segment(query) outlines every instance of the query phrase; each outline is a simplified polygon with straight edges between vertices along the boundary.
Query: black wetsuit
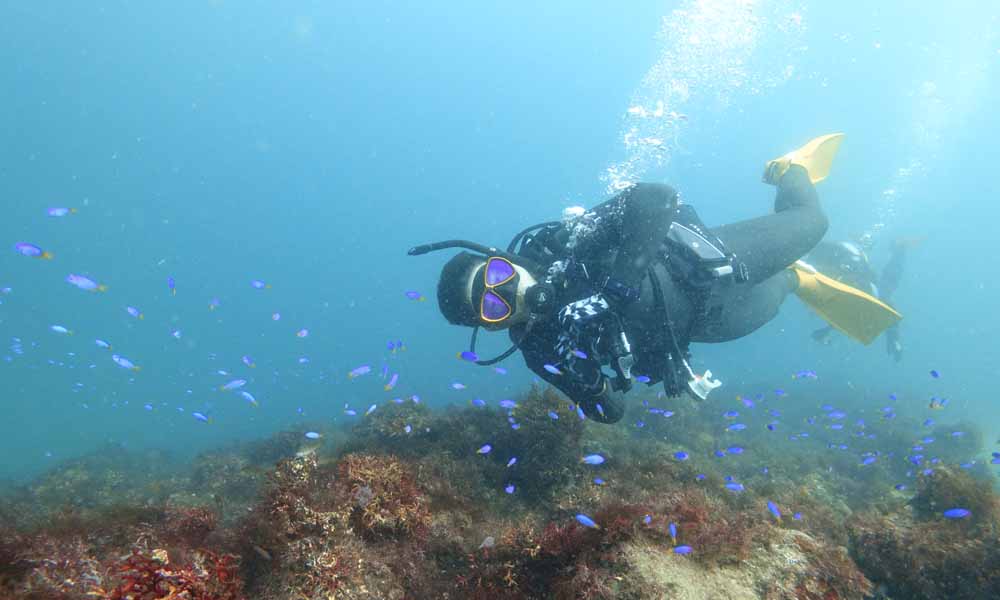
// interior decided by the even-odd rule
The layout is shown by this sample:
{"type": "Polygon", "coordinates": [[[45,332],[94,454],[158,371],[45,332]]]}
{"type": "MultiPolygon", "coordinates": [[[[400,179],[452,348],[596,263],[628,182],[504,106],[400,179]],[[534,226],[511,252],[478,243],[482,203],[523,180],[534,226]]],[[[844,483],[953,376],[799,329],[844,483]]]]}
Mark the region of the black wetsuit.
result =
{"type": "MultiPolygon", "coordinates": [[[[650,385],[663,381],[669,392],[678,393],[679,360],[686,358],[689,342],[721,342],[745,336],[773,319],[786,295],[795,290],[796,278],[786,267],[809,252],[825,234],[828,224],[814,188],[803,169],[792,166],[778,185],[773,214],[708,230],[722,242],[743,277],[725,277],[708,286],[694,285],[671,267],[665,257],[664,238],[679,213],[676,193],[669,185],[639,184],[588,211],[565,227],[555,227],[523,250],[536,262],[565,266],[556,304],[562,306],[598,293],[611,304],[607,318],[618,319],[628,338],[635,361],[631,373],[648,377],[650,385]],[[617,284],[614,289],[637,291],[625,298],[608,290],[608,277],[617,284]]],[[[554,313],[535,322],[527,333],[524,324],[512,328],[510,334],[520,347],[529,368],[570,397],[589,418],[609,423],[618,421],[624,413],[624,393],[609,384],[609,376],[600,368],[608,363],[614,327],[602,329],[605,339],[592,345],[566,368],[565,323],[554,313]]]]}
{"type": "MultiPolygon", "coordinates": [[[[892,244],[890,258],[880,275],[876,273],[864,251],[849,242],[821,242],[808,255],[805,260],[823,274],[870,294],[889,304],[900,282],[905,264],[906,244],[899,242],[892,244]]],[[[886,350],[896,361],[901,361],[903,349],[899,325],[898,322],[885,330],[886,350]]],[[[826,343],[833,331],[832,327],[826,326],[813,332],[812,337],[818,341],[826,343]]]]}

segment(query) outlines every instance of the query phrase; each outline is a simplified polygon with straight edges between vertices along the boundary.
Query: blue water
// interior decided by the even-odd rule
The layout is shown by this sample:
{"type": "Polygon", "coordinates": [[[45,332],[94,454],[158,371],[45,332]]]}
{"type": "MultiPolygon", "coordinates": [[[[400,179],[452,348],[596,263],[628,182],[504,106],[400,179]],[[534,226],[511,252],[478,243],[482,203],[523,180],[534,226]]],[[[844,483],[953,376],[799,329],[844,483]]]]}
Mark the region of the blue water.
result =
{"type": "MultiPolygon", "coordinates": [[[[905,407],[922,410],[931,394],[951,397],[948,419],[1000,423],[994,389],[1000,321],[992,311],[1000,292],[991,224],[999,218],[994,181],[1000,43],[994,2],[872,6],[865,2],[629,2],[627,7],[569,2],[528,3],[237,3],[220,1],[178,3],[8,3],[0,12],[4,109],[0,114],[0,288],[0,358],[0,477],[20,479],[109,443],[172,449],[178,456],[287,428],[344,422],[344,411],[415,394],[434,407],[517,394],[534,379],[516,356],[506,378],[453,359],[467,342],[467,331],[446,324],[433,301],[437,274],[446,256],[406,257],[413,244],[458,237],[501,245],[525,225],[556,218],[570,204],[592,205],[608,197],[616,182],[670,181],[711,225],[769,212],[773,189],[759,182],[763,163],[825,132],[849,134],[829,179],[818,187],[838,240],[874,233],[873,261],[879,268],[896,236],[921,237],[895,299],[904,315],[905,359],[898,365],[886,356],[881,339],[865,348],[842,339],[822,347],[808,337],[821,323],[792,298],[777,319],[748,338],[720,346],[694,348],[698,369],[709,368],[727,384],[712,398],[731,397],[747,384],[781,387],[799,369],[815,369],[823,378],[848,384],[857,404],[876,411],[893,391],[905,407]],[[260,407],[218,387],[235,377],[247,378],[260,407]],[[110,289],[90,294],[64,282],[69,273],[86,274],[110,289]],[[25,258],[12,249],[24,240],[54,253],[52,261],[25,258]],[[96,337],[142,367],[137,373],[118,367],[96,337]],[[383,392],[382,365],[401,375],[397,389],[383,392]],[[658,100],[673,117],[634,117],[628,109],[656,110],[658,100]],[[351,382],[346,373],[362,363],[375,372],[351,382]],[[53,205],[78,209],[62,219],[45,215],[53,205]],[[422,291],[427,302],[408,300],[406,290],[422,291]],[[389,341],[403,340],[406,351],[388,352],[389,341]],[[49,331],[55,323],[74,331],[69,337],[49,331]],[[144,312],[140,321],[125,312],[130,304],[144,312]],[[192,410],[209,415],[211,424],[192,419],[192,410]]],[[[501,351],[505,338],[485,344],[501,351]]]]}

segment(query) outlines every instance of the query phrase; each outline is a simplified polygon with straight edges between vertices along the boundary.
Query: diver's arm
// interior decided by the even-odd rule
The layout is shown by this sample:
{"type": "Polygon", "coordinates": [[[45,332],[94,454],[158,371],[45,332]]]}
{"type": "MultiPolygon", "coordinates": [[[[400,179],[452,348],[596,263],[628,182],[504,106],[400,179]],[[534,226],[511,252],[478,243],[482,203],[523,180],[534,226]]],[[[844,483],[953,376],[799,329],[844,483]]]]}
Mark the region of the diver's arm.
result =
{"type": "Polygon", "coordinates": [[[525,352],[524,356],[527,366],[540,377],[561,391],[580,407],[588,418],[603,423],[615,423],[624,415],[624,393],[613,390],[607,376],[601,372],[600,364],[595,359],[579,360],[574,362],[572,371],[564,367],[559,375],[545,370],[544,365],[558,363],[558,357],[554,354],[548,357],[541,356],[533,352],[525,352]]]}

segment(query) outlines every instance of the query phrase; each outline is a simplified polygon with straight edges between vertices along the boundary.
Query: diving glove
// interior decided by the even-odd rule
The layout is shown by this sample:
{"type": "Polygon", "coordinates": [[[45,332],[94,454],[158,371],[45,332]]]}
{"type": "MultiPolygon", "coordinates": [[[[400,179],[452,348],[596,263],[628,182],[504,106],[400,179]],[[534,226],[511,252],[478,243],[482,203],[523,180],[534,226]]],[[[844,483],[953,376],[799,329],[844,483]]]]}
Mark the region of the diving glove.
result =
{"type": "Polygon", "coordinates": [[[833,160],[844,138],[844,133],[834,133],[815,138],[803,146],[783,156],[768,162],[762,178],[764,182],[773,185],[778,185],[782,177],[793,164],[803,167],[807,172],[813,185],[824,180],[829,174],[833,160]]]}

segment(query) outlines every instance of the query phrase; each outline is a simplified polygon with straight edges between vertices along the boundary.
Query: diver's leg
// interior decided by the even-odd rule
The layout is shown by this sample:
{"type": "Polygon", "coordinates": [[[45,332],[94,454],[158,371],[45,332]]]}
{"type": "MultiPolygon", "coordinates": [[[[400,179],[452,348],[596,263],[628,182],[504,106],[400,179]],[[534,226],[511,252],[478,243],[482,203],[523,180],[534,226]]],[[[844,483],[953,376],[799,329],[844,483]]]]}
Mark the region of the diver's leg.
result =
{"type": "Polygon", "coordinates": [[[713,302],[708,311],[708,318],[701,320],[696,330],[692,332],[691,341],[702,343],[716,343],[728,341],[748,335],[774,318],[778,313],[780,306],[786,297],[796,289],[798,284],[797,276],[791,270],[783,270],[765,281],[751,286],[735,286],[733,292],[722,297],[719,303],[713,302]]]}
{"type": "MultiPolygon", "coordinates": [[[[907,247],[907,241],[897,240],[892,244],[890,259],[882,271],[878,286],[879,298],[888,303],[899,285],[903,274],[907,247]]],[[[885,331],[887,353],[897,362],[901,361],[903,350],[898,322],[885,331]]]]}
{"type": "Polygon", "coordinates": [[[805,169],[793,164],[778,182],[773,214],[726,225],[711,230],[736,256],[736,261],[747,266],[750,284],[760,283],[774,276],[805,255],[822,239],[828,227],[828,221],[820,205],[817,193],[805,169]]]}
{"type": "Polygon", "coordinates": [[[903,348],[900,337],[899,325],[898,323],[885,330],[886,347],[887,353],[897,362],[901,361],[903,352],[903,348]]]}
{"type": "Polygon", "coordinates": [[[883,270],[878,284],[879,294],[879,298],[888,303],[897,288],[903,274],[905,261],[906,247],[905,243],[898,241],[892,244],[890,258],[883,270]]]}
{"type": "Polygon", "coordinates": [[[811,334],[812,339],[816,341],[825,345],[830,343],[831,335],[833,331],[833,327],[829,325],[816,330],[811,334]]]}

